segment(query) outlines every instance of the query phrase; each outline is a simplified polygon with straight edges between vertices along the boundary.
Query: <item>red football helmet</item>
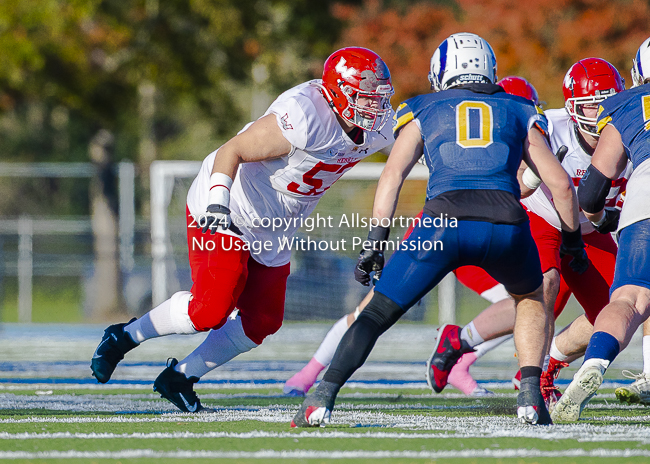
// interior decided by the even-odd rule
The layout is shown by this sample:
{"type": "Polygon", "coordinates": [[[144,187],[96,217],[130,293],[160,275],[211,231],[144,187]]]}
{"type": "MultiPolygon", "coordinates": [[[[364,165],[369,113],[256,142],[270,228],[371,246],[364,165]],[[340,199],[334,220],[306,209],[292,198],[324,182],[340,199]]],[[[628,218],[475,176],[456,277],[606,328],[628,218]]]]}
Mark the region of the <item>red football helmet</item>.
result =
{"type": "Polygon", "coordinates": [[[384,62],[377,54],[370,50],[358,47],[346,47],[335,52],[325,61],[322,82],[322,90],[332,109],[344,119],[364,130],[380,131],[391,115],[390,98],[394,93],[388,68],[384,62]]]}
{"type": "Polygon", "coordinates": [[[500,86],[509,94],[516,95],[532,101],[536,106],[540,106],[540,104],[537,92],[533,85],[529,83],[526,79],[518,76],[507,76],[496,83],[500,86]]]}
{"type": "Polygon", "coordinates": [[[600,103],[608,97],[624,90],[625,86],[624,80],[614,66],[605,60],[598,58],[586,58],[577,62],[568,70],[563,83],[563,91],[566,110],[572,118],[578,125],[579,129],[594,136],[598,136],[596,125],[596,117],[586,117],[582,106],[600,103]]]}

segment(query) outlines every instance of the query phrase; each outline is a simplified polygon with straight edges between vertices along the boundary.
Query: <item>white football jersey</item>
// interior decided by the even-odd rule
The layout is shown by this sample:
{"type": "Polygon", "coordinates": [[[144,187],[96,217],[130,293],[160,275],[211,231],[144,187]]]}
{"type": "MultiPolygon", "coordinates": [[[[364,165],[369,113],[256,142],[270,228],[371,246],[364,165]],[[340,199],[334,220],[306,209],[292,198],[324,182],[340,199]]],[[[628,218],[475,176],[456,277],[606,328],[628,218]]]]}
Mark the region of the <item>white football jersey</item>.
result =
{"type": "MultiPolygon", "coordinates": [[[[562,166],[569,174],[577,191],[580,180],[585,173],[591,162],[591,157],[581,146],[576,133],[576,125],[565,109],[548,109],[545,114],[549,122],[549,131],[551,147],[554,153],[564,144],[568,150],[562,162],[562,166]]],[[[543,182],[538,189],[530,196],[521,201],[527,209],[543,218],[551,225],[560,230],[561,226],[557,212],[554,207],[552,194],[543,182]]],[[[620,194],[625,191],[627,181],[632,171],[631,162],[619,177],[612,182],[612,186],[607,197],[605,206],[611,208],[622,205],[620,194]]],[[[583,234],[593,232],[591,224],[581,211],[579,215],[583,234]]]]}
{"type": "MultiPolygon", "coordinates": [[[[245,239],[249,241],[272,241],[272,250],[252,255],[255,260],[267,266],[282,266],[290,261],[290,249],[280,250],[279,241],[283,236],[291,237],[300,225],[296,220],[291,226],[274,231],[263,225],[264,219],[282,218],[287,220],[309,216],[324,193],[347,171],[364,158],[380,150],[394,141],[391,124],[386,124],[380,132],[363,131],[363,141],[356,145],[346,134],[319,88],[320,80],[314,80],[299,85],[281,94],[271,105],[264,115],[273,114],[283,135],[292,145],[292,150],[287,156],[272,160],[241,164],[231,189],[230,206],[233,222],[241,229],[245,239]]],[[[207,209],[211,174],[217,150],[206,157],[201,168],[188,193],[187,204],[191,213],[196,217],[204,213],[207,209]]],[[[250,122],[242,131],[250,127],[250,122]]]]}

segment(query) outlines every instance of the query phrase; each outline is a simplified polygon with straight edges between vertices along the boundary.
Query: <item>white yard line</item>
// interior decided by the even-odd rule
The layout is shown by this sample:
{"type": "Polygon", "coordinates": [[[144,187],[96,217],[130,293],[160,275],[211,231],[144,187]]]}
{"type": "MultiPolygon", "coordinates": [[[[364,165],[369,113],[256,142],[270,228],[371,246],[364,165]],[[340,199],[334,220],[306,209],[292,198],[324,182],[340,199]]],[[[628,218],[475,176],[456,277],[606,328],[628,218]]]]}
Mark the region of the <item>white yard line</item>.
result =
{"type": "Polygon", "coordinates": [[[161,458],[194,459],[208,458],[217,459],[351,459],[374,459],[397,458],[425,459],[468,458],[567,457],[621,458],[626,457],[650,457],[650,450],[640,449],[629,450],[599,449],[588,450],[578,449],[551,451],[543,451],[535,449],[518,448],[520,449],[476,449],[433,451],[365,451],[361,450],[353,451],[277,450],[264,450],[255,452],[225,451],[182,450],[166,452],[155,451],[150,449],[138,449],[115,451],[81,451],[5,452],[0,452],[0,459],[70,459],[75,458],[98,459],[161,458]]]}
{"type": "MultiPolygon", "coordinates": [[[[410,430],[412,432],[374,432],[330,431],[326,428],[307,431],[284,432],[248,432],[239,434],[225,433],[214,437],[252,438],[259,434],[268,433],[270,437],[351,438],[365,437],[372,438],[400,437],[411,438],[429,437],[434,438],[492,438],[505,437],[553,440],[571,439],[581,441],[622,441],[650,443],[650,427],[625,424],[630,421],[649,422],[650,416],[645,416],[630,418],[610,417],[605,420],[619,422],[615,424],[601,425],[579,423],[539,427],[521,426],[513,416],[456,417],[392,414],[341,410],[334,413],[332,425],[338,426],[365,427],[371,426],[410,430]],[[427,434],[412,433],[419,430],[431,432],[427,434]]],[[[295,410],[284,409],[262,409],[258,411],[236,410],[226,410],[214,413],[198,414],[166,414],[154,417],[115,416],[103,417],[34,417],[22,419],[1,419],[0,424],[56,423],[60,424],[83,423],[120,423],[124,424],[147,423],[207,423],[252,420],[289,425],[295,410]]],[[[8,440],[18,439],[58,438],[56,434],[1,434],[0,438],[8,440]]],[[[86,438],[122,438],[123,434],[80,434],[86,438]]],[[[127,434],[134,438],[157,438],[159,433],[146,434],[127,434]]]]}
{"type": "Polygon", "coordinates": [[[583,442],[637,442],[648,443],[650,439],[650,430],[633,427],[608,426],[600,427],[598,431],[590,430],[591,435],[585,437],[587,430],[582,427],[570,427],[574,429],[569,431],[565,425],[558,430],[538,429],[527,427],[522,427],[518,430],[495,430],[482,433],[460,432],[420,433],[372,432],[357,433],[337,431],[328,432],[321,429],[314,431],[290,432],[279,432],[257,431],[239,433],[231,432],[205,432],[201,433],[181,432],[121,433],[73,433],[69,432],[19,433],[0,432],[0,440],[88,439],[92,440],[119,439],[217,439],[224,438],[244,440],[266,438],[289,439],[440,439],[447,440],[457,438],[530,438],[552,440],[574,439],[583,442]]]}

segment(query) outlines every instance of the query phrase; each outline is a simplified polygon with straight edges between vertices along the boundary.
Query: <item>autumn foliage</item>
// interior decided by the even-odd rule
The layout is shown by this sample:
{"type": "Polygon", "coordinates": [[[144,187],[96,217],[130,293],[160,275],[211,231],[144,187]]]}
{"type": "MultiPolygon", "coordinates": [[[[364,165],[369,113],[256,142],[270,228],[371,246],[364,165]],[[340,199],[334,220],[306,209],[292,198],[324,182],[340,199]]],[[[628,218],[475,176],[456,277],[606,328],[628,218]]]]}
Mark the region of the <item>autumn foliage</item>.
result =
{"type": "Polygon", "coordinates": [[[453,2],[421,2],[410,4],[366,0],[360,8],[341,5],[334,7],[334,15],[348,23],[339,45],[356,45],[371,48],[382,56],[390,68],[396,90],[394,104],[412,95],[429,91],[427,78],[430,57],[441,42],[448,36],[456,32],[473,32],[485,38],[493,46],[497,59],[499,76],[520,75],[531,81],[549,108],[563,106],[562,80],[567,69],[577,60],[588,57],[601,57],[615,65],[628,82],[632,58],[640,44],[650,35],[650,2],[639,0],[495,0],[488,1],[460,0],[453,2]]]}

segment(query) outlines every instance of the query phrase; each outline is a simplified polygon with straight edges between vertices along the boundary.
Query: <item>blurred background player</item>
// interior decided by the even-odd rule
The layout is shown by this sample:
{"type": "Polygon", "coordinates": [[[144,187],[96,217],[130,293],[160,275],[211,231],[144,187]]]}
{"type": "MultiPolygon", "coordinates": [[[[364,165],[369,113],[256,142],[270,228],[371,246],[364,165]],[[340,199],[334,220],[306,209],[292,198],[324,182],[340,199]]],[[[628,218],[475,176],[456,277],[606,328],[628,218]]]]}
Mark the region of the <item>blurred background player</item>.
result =
{"type": "Polygon", "coordinates": [[[261,118],[245,127],[241,132],[206,158],[188,193],[187,210],[189,256],[193,282],[192,290],[179,292],[139,319],[108,327],[92,359],[91,368],[99,383],[107,382],[124,354],[149,339],[170,334],[190,334],[209,330],[206,340],[193,352],[180,362],[172,358],[167,367],[154,382],[154,389],[184,412],[197,412],[203,408],[192,387],[204,374],[262,343],[265,337],[277,331],[282,324],[287,280],[289,273],[290,249],[275,248],[251,255],[245,243],[270,240],[275,244],[280,236],[293,235],[298,225],[284,232],[260,226],[260,218],[298,218],[308,216],[329,187],[359,160],[394,142],[389,122],[393,115],[390,98],[394,94],[389,70],[378,54],[363,48],[350,47],[336,51],[325,62],[322,79],[303,83],[280,95],[261,118]],[[212,241],[214,246],[199,246],[204,240],[212,241]],[[237,317],[230,317],[235,307],[238,311],[237,317]]]}
{"type": "Polygon", "coordinates": [[[601,136],[590,166],[580,182],[579,197],[581,207],[591,222],[598,228],[609,223],[614,229],[618,226],[619,248],[609,304],[601,312],[594,323],[594,332],[589,341],[583,364],[558,402],[553,412],[554,419],[558,421],[577,421],[583,409],[602,383],[605,372],[621,350],[625,349],[638,327],[650,316],[650,38],[644,41],[633,59],[632,76],[633,88],[603,101],[598,110],[597,128],[601,136]],[[628,166],[628,160],[635,167],[627,184],[625,201],[620,216],[606,207],[606,198],[612,184],[628,166]]]}
{"type": "MultiPolygon", "coordinates": [[[[593,328],[592,324],[600,311],[607,304],[610,284],[613,278],[617,247],[610,233],[614,230],[610,225],[600,226],[597,233],[584,215],[580,215],[582,233],[591,265],[584,269],[572,270],[569,256],[562,257],[560,224],[553,203],[552,193],[529,169],[523,172],[523,181],[534,193],[522,200],[530,217],[531,230],[539,251],[544,277],[546,302],[554,307],[554,318],[559,317],[572,292],[585,311],[585,316],[580,316],[553,339],[541,379],[542,394],[548,406],[552,407],[561,395],[553,383],[560,370],[573,360],[583,355],[593,328]]],[[[597,143],[596,118],[597,105],[606,98],[624,90],[624,82],[617,70],[607,61],[597,58],[587,58],[576,63],[568,70],[563,83],[565,108],[547,110],[551,148],[557,152],[563,145],[568,149],[560,162],[576,186],[586,171],[597,143]]],[[[509,333],[514,327],[514,308],[490,307],[460,331],[460,337],[472,345],[466,333],[473,332],[475,342],[509,333]]],[[[631,170],[629,166],[613,183],[607,199],[607,208],[614,209],[631,170]]],[[[462,358],[449,374],[459,376],[455,371],[464,365],[462,358]]],[[[514,382],[518,387],[519,378],[515,377],[514,382]]]]}
{"type": "MultiPolygon", "coordinates": [[[[580,234],[575,193],[568,178],[545,142],[546,119],[529,100],[506,94],[496,83],[496,60],[489,44],[474,33],[453,34],[441,44],[432,57],[430,80],[436,92],[411,98],[398,107],[394,130],[398,136],[378,185],[373,208],[373,217],[381,223],[393,216],[402,183],[415,163],[424,153],[430,173],[423,220],[442,214],[457,219],[456,227],[433,228],[417,224],[407,241],[409,250],[396,250],[382,274],[371,301],[343,337],[330,366],[315,391],[308,394],[292,422],[293,426],[316,426],[328,423],[339,389],[365,361],[378,337],[389,328],[416,302],[436,285],[449,272],[463,265],[479,265],[501,282],[517,302],[517,323],[515,337],[522,373],[521,389],[517,401],[517,416],[521,421],[532,424],[547,424],[551,421],[540,393],[539,380],[552,322],[552,309],[544,306],[542,295],[542,274],[538,255],[528,227],[528,218],[519,201],[520,190],[516,174],[523,156],[553,191],[557,208],[567,230],[579,233],[566,249],[580,262],[586,259],[580,234]],[[422,249],[420,243],[442,241],[442,249],[422,249]]],[[[360,281],[369,280],[369,272],[383,269],[382,242],[388,239],[389,227],[380,225],[369,230],[368,241],[372,247],[361,252],[355,276],[360,281]]]]}
{"type": "MultiPolygon", "coordinates": [[[[295,396],[304,396],[317,380],[318,376],[330,363],[341,339],[349,327],[355,320],[373,296],[373,291],[371,290],[353,312],[344,316],[334,324],[325,337],[309,363],[287,381],[283,388],[283,393],[295,396]]],[[[496,304],[501,301],[510,298],[504,287],[479,268],[472,266],[464,266],[453,272],[461,283],[477,293],[491,303],[496,304]]],[[[452,377],[448,382],[469,396],[482,396],[492,394],[488,390],[478,385],[475,380],[470,377],[474,385],[469,387],[463,383],[456,384],[452,377]]],[[[482,354],[478,349],[482,348],[491,348],[509,339],[511,335],[486,342],[479,346],[474,354],[479,358],[482,354]]],[[[408,232],[403,238],[408,238],[408,232]]]]}
{"type": "MultiPolygon", "coordinates": [[[[295,396],[302,396],[307,393],[317,379],[319,373],[328,366],[341,339],[349,327],[353,323],[372,297],[372,290],[355,309],[355,311],[343,317],[333,325],[309,363],[287,381],[283,388],[283,393],[295,396]]],[[[506,335],[488,341],[482,342],[475,346],[475,351],[465,354],[450,374],[447,382],[469,396],[481,396],[490,393],[476,382],[468,372],[471,365],[484,354],[509,339],[512,335],[506,335]]],[[[474,266],[463,266],[453,272],[460,282],[493,304],[496,304],[510,298],[504,287],[481,269],[474,266]]],[[[534,102],[536,106],[540,106],[538,94],[535,88],[523,78],[515,76],[509,76],[497,82],[507,93],[529,99],[534,102]]],[[[504,302],[500,305],[515,306],[510,303],[504,302]]],[[[412,228],[403,236],[406,240],[412,228]]],[[[514,316],[514,306],[512,310],[514,316]]]]}

